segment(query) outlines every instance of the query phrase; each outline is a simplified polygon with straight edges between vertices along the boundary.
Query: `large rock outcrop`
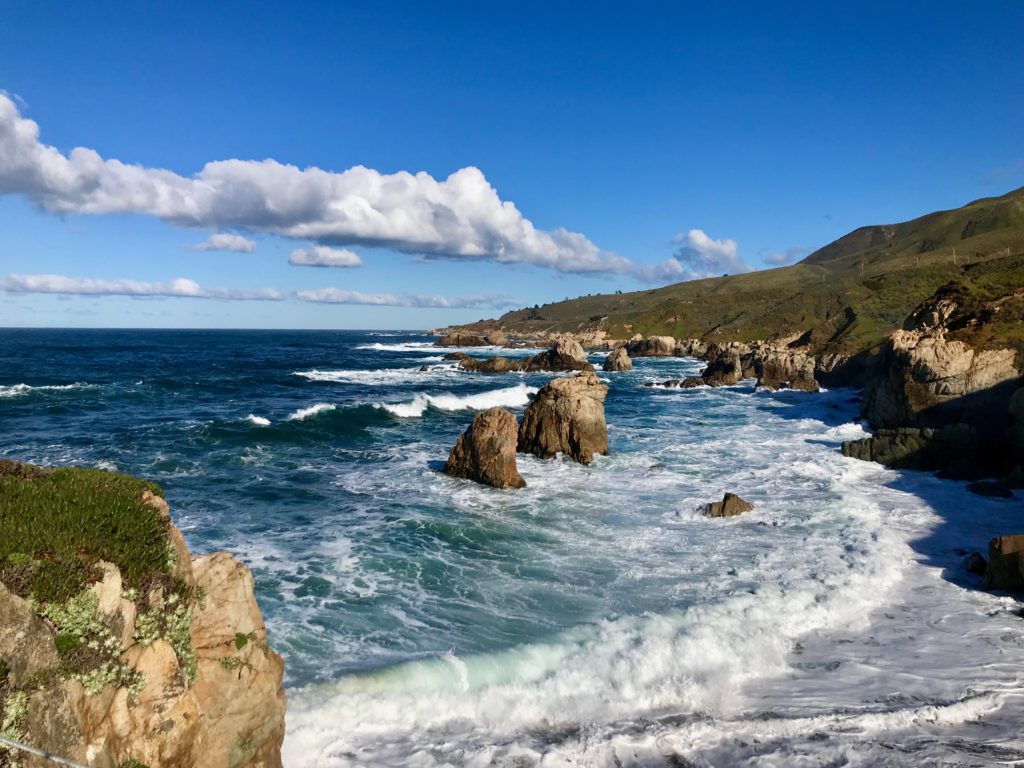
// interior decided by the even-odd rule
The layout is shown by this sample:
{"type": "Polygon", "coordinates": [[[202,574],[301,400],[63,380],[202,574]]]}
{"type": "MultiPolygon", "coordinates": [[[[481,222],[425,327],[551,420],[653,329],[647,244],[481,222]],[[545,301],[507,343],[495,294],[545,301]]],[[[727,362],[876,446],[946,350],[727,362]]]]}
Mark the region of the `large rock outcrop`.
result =
{"type": "Polygon", "coordinates": [[[879,463],[892,468],[932,471],[943,469],[953,477],[968,478],[980,476],[977,466],[977,458],[979,447],[979,437],[976,430],[967,425],[951,425],[941,429],[908,427],[893,429],[879,429],[870,437],[844,443],[841,450],[844,456],[879,463]]]}
{"type": "MultiPolygon", "coordinates": [[[[717,355],[710,361],[700,377],[700,383],[713,387],[734,385],[740,382],[744,377],[744,369],[740,355],[730,351],[717,355]]],[[[684,382],[683,386],[692,386],[699,383],[688,378],[684,382]]]]}
{"type": "Polygon", "coordinates": [[[626,351],[630,357],[667,357],[676,356],[677,341],[671,336],[650,336],[631,339],[626,345],[626,351]]]}
{"type": "Polygon", "coordinates": [[[1017,534],[997,537],[991,540],[989,544],[989,557],[985,575],[985,584],[987,588],[1015,592],[1024,592],[1024,534],[1017,534]]]}
{"type": "Polygon", "coordinates": [[[949,339],[941,329],[936,332],[916,330],[901,330],[894,333],[884,349],[873,376],[869,379],[864,393],[863,415],[874,427],[935,426],[970,420],[968,412],[979,413],[984,410],[984,405],[969,398],[974,395],[992,390],[998,385],[1018,378],[1020,374],[1015,364],[1015,352],[1010,349],[978,351],[962,341],[949,339]]]}
{"type": "Polygon", "coordinates": [[[518,434],[518,449],[545,459],[552,458],[559,452],[580,463],[590,464],[595,454],[608,454],[608,441],[604,405],[608,389],[592,372],[584,372],[568,377],[554,379],[542,388],[534,400],[525,410],[518,434]]]}
{"type": "Polygon", "coordinates": [[[496,407],[477,414],[468,428],[459,438],[451,451],[443,472],[451,476],[467,479],[498,488],[520,488],[526,485],[519,473],[516,462],[516,453],[518,437],[518,424],[515,415],[504,409],[496,407]]]}
{"type": "Polygon", "coordinates": [[[814,392],[820,391],[815,376],[815,358],[803,352],[785,349],[772,349],[764,354],[759,363],[757,387],[773,390],[786,389],[814,392]]]}
{"type": "Polygon", "coordinates": [[[610,353],[603,364],[602,369],[607,372],[623,372],[632,370],[632,363],[625,347],[618,347],[610,353]]]}
{"type": "MultiPolygon", "coordinates": [[[[11,715],[18,707],[26,713],[13,719],[11,730],[24,743],[99,768],[141,764],[155,768],[278,768],[281,764],[280,749],[284,734],[285,697],[282,687],[284,661],[268,647],[265,627],[254,596],[251,571],[226,552],[191,559],[178,530],[169,524],[170,572],[147,577],[142,589],[129,588],[118,566],[102,560],[95,564],[96,582],[64,603],[28,601],[29,585],[18,578],[21,565],[7,566],[0,584],[0,660],[6,680],[0,681],[0,709],[11,715]]],[[[143,503],[167,517],[164,499],[150,493],[143,503]]]]}

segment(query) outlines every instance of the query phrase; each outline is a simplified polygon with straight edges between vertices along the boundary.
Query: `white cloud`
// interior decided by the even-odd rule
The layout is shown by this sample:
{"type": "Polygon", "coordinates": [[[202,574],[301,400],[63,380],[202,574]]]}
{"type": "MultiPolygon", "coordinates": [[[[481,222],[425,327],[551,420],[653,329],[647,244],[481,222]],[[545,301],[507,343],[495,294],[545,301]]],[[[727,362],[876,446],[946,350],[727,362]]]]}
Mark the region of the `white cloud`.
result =
{"type": "Polygon", "coordinates": [[[143,282],[131,280],[111,280],[44,274],[34,275],[10,274],[0,280],[0,289],[9,293],[32,294],[87,295],[106,295],[140,297],[171,297],[230,300],[281,300],[285,296],[280,292],[272,289],[242,290],[211,288],[204,288],[194,281],[186,278],[178,278],[165,283],[143,282]]]}
{"type": "Polygon", "coordinates": [[[692,229],[673,238],[676,248],[672,256],[661,263],[650,265],[636,265],[629,271],[633,276],[645,282],[663,284],[752,271],[752,267],[740,258],[736,241],[731,239],[717,240],[710,237],[701,229],[692,229]]]}
{"type": "Polygon", "coordinates": [[[477,167],[462,168],[440,181],[423,172],[385,174],[359,165],[339,173],[313,167],[302,169],[270,159],[259,161],[227,160],[208,163],[190,178],[170,171],[103,158],[93,149],[78,147],[66,154],[39,141],[39,125],[23,117],[13,100],[0,93],[0,194],[18,194],[53,213],[103,214],[132,213],[150,215],[179,226],[261,232],[328,245],[365,245],[442,258],[532,264],[564,272],[593,273],[627,273],[632,265],[626,258],[601,250],[583,235],[558,228],[549,232],[537,229],[511,202],[502,200],[477,167]]]}
{"type": "Polygon", "coordinates": [[[489,294],[449,297],[406,293],[398,295],[388,293],[378,294],[370,294],[330,287],[322,289],[296,291],[297,300],[309,302],[338,304],[428,308],[472,309],[501,309],[520,306],[521,302],[505,295],[489,294]]]}
{"type": "Polygon", "coordinates": [[[786,249],[784,252],[773,252],[767,256],[763,256],[761,260],[764,263],[771,266],[781,266],[791,264],[806,255],[808,251],[806,248],[794,246],[786,249]]]}
{"type": "Polygon", "coordinates": [[[363,262],[361,258],[351,250],[334,248],[323,246],[313,246],[305,249],[296,249],[291,252],[289,259],[289,264],[300,266],[352,268],[362,266],[363,262]]]}
{"type": "Polygon", "coordinates": [[[225,233],[215,233],[202,243],[190,246],[190,250],[205,251],[226,251],[242,253],[253,253],[256,248],[255,242],[241,235],[225,233]]]}

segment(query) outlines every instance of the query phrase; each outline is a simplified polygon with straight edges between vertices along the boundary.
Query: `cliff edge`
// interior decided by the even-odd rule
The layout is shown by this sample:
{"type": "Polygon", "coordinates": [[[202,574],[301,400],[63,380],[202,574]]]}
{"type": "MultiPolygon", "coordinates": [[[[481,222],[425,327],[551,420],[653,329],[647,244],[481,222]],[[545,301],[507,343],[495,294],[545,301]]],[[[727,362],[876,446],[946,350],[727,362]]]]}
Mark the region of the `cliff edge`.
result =
{"type": "MultiPolygon", "coordinates": [[[[281,765],[280,749],[284,733],[283,659],[268,647],[265,627],[255,599],[251,572],[227,552],[192,558],[158,487],[135,478],[82,468],[47,469],[0,460],[0,732],[5,737],[98,768],[179,768],[274,768],[281,765]]],[[[19,751],[0,747],[0,767],[49,765],[19,751]]]]}

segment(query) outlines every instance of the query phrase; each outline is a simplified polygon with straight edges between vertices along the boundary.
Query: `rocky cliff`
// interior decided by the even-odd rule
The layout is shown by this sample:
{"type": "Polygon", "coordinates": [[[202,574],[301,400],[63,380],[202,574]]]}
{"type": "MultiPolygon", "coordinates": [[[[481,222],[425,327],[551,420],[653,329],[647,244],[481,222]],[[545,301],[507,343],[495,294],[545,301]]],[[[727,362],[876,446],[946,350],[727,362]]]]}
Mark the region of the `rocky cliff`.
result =
{"type": "MultiPolygon", "coordinates": [[[[272,768],[281,765],[280,748],[284,733],[283,660],[269,648],[249,569],[225,552],[192,558],[158,488],[133,478],[87,469],[46,469],[0,461],[0,716],[4,736],[98,768],[122,767],[272,768]]],[[[19,752],[0,749],[0,766],[41,764],[19,752]]]]}

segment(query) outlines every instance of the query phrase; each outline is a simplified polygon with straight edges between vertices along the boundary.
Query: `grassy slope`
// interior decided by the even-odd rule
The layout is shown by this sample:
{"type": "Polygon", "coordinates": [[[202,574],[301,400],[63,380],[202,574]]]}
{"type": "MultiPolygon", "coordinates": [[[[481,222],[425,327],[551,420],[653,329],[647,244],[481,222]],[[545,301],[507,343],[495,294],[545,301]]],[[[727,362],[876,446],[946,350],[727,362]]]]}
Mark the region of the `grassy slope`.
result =
{"type": "Polygon", "coordinates": [[[636,333],[673,335],[678,338],[703,337],[714,341],[750,340],[808,331],[818,351],[860,352],[877,344],[938,288],[955,281],[971,281],[971,270],[990,262],[1002,285],[1024,286],[1024,270],[1017,259],[1024,250],[1024,187],[997,198],[982,199],[955,210],[935,213],[901,224],[861,228],[828,245],[794,266],[746,274],[681,283],[653,290],[621,294],[591,296],[507,313],[498,322],[512,331],[575,330],[602,327],[618,338],[636,333]]]}

